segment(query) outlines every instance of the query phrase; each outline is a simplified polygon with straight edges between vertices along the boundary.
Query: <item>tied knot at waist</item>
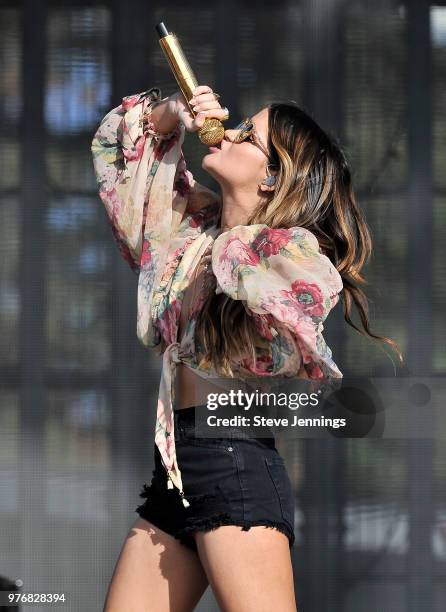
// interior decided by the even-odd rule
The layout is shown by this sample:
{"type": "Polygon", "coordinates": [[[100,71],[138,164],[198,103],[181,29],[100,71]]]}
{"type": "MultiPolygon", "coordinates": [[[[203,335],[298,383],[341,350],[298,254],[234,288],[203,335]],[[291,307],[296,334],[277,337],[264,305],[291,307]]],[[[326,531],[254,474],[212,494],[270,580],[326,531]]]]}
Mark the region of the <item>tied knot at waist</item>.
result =
{"type": "Polygon", "coordinates": [[[176,341],[167,345],[163,354],[163,361],[167,363],[176,364],[182,363],[183,359],[186,355],[180,342],[176,341]]]}

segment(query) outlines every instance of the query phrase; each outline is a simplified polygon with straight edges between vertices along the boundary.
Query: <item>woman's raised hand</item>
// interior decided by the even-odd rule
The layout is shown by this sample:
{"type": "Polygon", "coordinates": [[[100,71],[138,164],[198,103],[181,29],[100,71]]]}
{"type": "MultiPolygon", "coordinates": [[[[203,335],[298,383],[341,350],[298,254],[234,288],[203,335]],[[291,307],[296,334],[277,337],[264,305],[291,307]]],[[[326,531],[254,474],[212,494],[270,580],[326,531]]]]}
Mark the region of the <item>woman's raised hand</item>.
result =
{"type": "Polygon", "coordinates": [[[191,114],[181,91],[174,93],[170,98],[174,106],[174,111],[179,121],[184,124],[186,131],[191,132],[196,132],[201,128],[208,117],[213,117],[221,120],[226,114],[226,110],[221,107],[218,100],[216,100],[213,92],[209,93],[210,87],[206,85],[199,85],[194,91],[194,96],[189,102],[191,108],[198,107],[195,113],[199,113],[195,117],[191,114]]]}

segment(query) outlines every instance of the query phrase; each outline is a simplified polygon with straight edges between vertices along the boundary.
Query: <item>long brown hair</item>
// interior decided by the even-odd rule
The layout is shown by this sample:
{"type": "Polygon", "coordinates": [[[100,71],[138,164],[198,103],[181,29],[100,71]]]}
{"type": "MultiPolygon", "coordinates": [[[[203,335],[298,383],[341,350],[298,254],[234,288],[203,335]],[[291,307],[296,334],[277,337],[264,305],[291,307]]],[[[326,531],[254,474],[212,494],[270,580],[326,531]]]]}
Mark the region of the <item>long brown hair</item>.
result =
{"type": "MultiPolygon", "coordinates": [[[[290,228],[296,226],[307,228],[316,236],[323,251],[330,259],[342,277],[344,287],[340,296],[343,302],[344,317],[348,324],[363,335],[390,345],[404,364],[404,359],[397,343],[389,338],[373,333],[370,328],[367,298],[360,286],[368,283],[360,272],[370,257],[372,249],[371,234],[363,214],[358,206],[353,189],[351,175],[346,158],[338,141],[319,126],[316,121],[293,101],[280,101],[269,104],[269,132],[268,139],[269,163],[277,170],[275,190],[267,193],[267,201],[256,209],[249,218],[247,224],[265,224],[271,228],[290,228]],[[352,304],[357,307],[363,328],[358,328],[351,319],[352,304]]],[[[259,337],[252,318],[241,301],[231,299],[223,293],[216,294],[212,290],[196,322],[195,341],[205,359],[210,361],[220,375],[234,376],[233,366],[240,354],[240,346],[254,359],[259,337]]]]}

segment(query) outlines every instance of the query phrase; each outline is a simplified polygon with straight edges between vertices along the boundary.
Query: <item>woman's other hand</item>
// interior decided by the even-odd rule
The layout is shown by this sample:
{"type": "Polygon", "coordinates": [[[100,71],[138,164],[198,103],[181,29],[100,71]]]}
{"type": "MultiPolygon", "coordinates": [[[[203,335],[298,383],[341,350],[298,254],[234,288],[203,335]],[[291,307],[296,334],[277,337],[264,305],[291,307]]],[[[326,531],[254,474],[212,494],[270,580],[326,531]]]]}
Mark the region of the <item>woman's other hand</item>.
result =
{"type": "Polygon", "coordinates": [[[191,132],[197,132],[203,125],[207,117],[211,117],[219,119],[224,119],[226,112],[215,98],[214,93],[208,93],[211,88],[206,85],[199,85],[194,91],[194,95],[189,102],[191,108],[198,107],[194,113],[201,113],[193,116],[189,110],[181,91],[176,92],[170,96],[173,110],[176,114],[178,120],[184,124],[186,131],[191,132]]]}

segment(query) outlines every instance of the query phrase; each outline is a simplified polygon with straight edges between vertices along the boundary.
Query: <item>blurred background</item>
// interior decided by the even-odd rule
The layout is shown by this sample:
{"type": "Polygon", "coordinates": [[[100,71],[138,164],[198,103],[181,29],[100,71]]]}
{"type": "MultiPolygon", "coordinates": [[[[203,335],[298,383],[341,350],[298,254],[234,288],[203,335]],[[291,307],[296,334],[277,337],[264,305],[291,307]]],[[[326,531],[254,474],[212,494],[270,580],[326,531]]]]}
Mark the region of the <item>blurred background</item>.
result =
{"type": "MultiPolygon", "coordinates": [[[[66,593],[65,611],[100,611],[116,560],[140,500],[139,490],[151,478],[155,416],[161,360],[136,339],[136,278],[117,250],[95,182],[89,144],[102,117],[126,96],[158,85],[165,97],[178,89],[158,42],[155,25],[162,20],[178,37],[200,84],[210,85],[230,110],[234,125],[278,97],[292,98],[338,138],[350,162],[358,201],[374,234],[374,254],[365,269],[373,332],[394,338],[401,346],[413,377],[443,378],[446,368],[445,298],[446,136],[446,2],[379,0],[278,0],[189,2],[4,0],[0,2],[0,383],[0,576],[20,581],[22,591],[66,593]]],[[[446,446],[430,439],[390,439],[300,440],[281,444],[296,495],[296,542],[292,551],[299,608],[302,612],[441,611],[446,597],[446,446]]],[[[339,302],[323,333],[344,376],[393,377],[395,359],[345,324],[339,302]]],[[[200,167],[206,149],[194,134],[186,134],[183,151],[196,180],[216,190],[217,185],[200,167]]],[[[197,609],[202,612],[218,610],[209,588],[197,609]]]]}

